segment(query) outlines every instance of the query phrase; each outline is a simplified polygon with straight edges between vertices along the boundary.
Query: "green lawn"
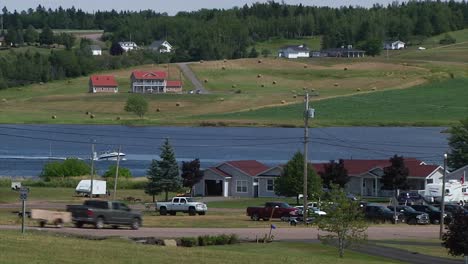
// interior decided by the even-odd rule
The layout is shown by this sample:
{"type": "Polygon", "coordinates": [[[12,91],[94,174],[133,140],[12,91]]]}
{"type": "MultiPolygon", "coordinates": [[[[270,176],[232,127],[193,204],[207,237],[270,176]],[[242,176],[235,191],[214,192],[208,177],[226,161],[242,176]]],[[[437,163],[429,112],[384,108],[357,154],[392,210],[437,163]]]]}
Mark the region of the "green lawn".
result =
{"type": "Polygon", "coordinates": [[[440,44],[439,45],[440,40],[444,38],[446,34],[448,34],[454,38],[456,39],[456,43],[467,42],[468,40],[468,29],[464,29],[462,30],[454,31],[446,33],[445,33],[431,37],[423,41],[423,45],[429,45],[429,47],[435,46],[439,46],[440,44]]]}
{"type": "Polygon", "coordinates": [[[268,244],[244,244],[224,246],[218,246],[187,248],[176,248],[144,245],[140,245],[125,239],[115,238],[97,241],[81,239],[37,232],[29,232],[24,235],[11,231],[0,231],[0,252],[2,252],[0,263],[14,264],[19,263],[145,263],[153,262],[163,264],[184,263],[202,263],[206,264],[215,263],[239,263],[271,264],[298,263],[314,263],[318,264],[333,263],[361,264],[380,263],[397,263],[389,260],[347,251],[344,259],[338,258],[336,249],[331,247],[318,244],[314,244],[277,242],[268,244]]]}
{"type": "Polygon", "coordinates": [[[446,248],[440,245],[441,241],[432,241],[422,240],[414,241],[402,240],[403,241],[396,240],[391,241],[372,241],[372,243],[383,246],[389,247],[406,250],[412,252],[414,252],[418,254],[422,254],[439,257],[460,260],[464,258],[461,256],[453,256],[449,254],[446,248]],[[429,243],[432,245],[418,245],[417,242],[424,243],[429,243]],[[416,244],[411,245],[412,241],[416,244]]]}
{"type": "MultiPolygon", "coordinates": [[[[322,126],[337,125],[349,126],[384,125],[433,125],[444,126],[453,124],[467,117],[468,109],[468,88],[468,78],[460,78],[436,82],[407,89],[388,91],[343,97],[317,101],[312,100],[311,106],[316,109],[316,118],[312,121],[312,125],[322,126]]],[[[193,117],[198,119],[211,120],[235,120],[239,122],[256,122],[260,124],[278,123],[296,125],[302,125],[302,114],[303,103],[284,106],[265,108],[257,110],[225,114],[216,114],[193,117]]]]}

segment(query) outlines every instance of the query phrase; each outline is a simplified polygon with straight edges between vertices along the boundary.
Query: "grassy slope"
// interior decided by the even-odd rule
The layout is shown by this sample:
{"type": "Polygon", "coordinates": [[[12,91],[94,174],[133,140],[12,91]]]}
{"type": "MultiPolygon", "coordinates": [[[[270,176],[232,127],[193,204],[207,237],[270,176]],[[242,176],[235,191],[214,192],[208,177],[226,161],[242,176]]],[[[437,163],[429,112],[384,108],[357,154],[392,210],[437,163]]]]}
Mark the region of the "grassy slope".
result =
{"type": "Polygon", "coordinates": [[[395,263],[388,260],[355,253],[348,251],[345,259],[339,259],[335,248],[317,244],[289,243],[255,244],[245,244],[226,246],[218,246],[191,248],[175,248],[141,245],[121,239],[116,238],[100,241],[93,241],[34,232],[22,236],[16,232],[8,231],[0,231],[0,251],[2,255],[0,262],[12,264],[19,263],[147,263],[153,259],[162,264],[167,263],[203,263],[207,264],[218,263],[221,258],[223,263],[239,263],[241,258],[243,263],[267,264],[282,263],[309,263],[313,259],[316,264],[327,263],[395,263]]]}
{"type": "MultiPolygon", "coordinates": [[[[466,117],[468,110],[468,91],[466,87],[468,83],[468,78],[437,82],[403,90],[397,90],[338,98],[313,102],[311,104],[316,110],[316,118],[312,121],[316,125],[375,125],[384,124],[388,125],[427,124],[450,125],[466,117]]],[[[251,111],[197,117],[208,120],[237,120],[243,122],[273,123],[294,124],[299,125],[302,121],[302,103],[278,107],[267,108],[251,111]]]]}

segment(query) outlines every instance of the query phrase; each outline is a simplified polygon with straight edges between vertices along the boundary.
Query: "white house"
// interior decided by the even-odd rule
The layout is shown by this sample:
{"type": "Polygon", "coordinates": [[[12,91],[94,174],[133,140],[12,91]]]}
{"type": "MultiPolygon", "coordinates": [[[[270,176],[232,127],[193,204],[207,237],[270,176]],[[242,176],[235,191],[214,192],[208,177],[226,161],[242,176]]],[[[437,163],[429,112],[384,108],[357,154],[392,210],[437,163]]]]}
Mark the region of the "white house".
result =
{"type": "Polygon", "coordinates": [[[309,55],[310,50],[307,46],[303,44],[304,45],[291,45],[280,48],[278,55],[278,57],[282,57],[290,59],[293,58],[308,58],[310,54],[309,55]]]}
{"type": "Polygon", "coordinates": [[[384,42],[384,49],[387,50],[397,50],[404,49],[405,47],[405,43],[401,41],[397,40],[398,41],[388,41],[384,42]]]}
{"type": "Polygon", "coordinates": [[[118,43],[125,52],[127,52],[138,48],[137,44],[135,42],[127,41],[125,42],[118,42],[118,43]]]}
{"type": "Polygon", "coordinates": [[[465,166],[447,174],[446,177],[446,181],[452,180],[456,180],[465,183],[468,181],[468,165],[465,166]]]}
{"type": "Polygon", "coordinates": [[[153,51],[161,53],[171,53],[174,47],[165,40],[156,40],[158,41],[153,41],[151,45],[148,48],[153,51]]]}
{"type": "Polygon", "coordinates": [[[100,46],[96,45],[90,45],[90,48],[93,56],[101,56],[102,54],[102,50],[100,46]]]}

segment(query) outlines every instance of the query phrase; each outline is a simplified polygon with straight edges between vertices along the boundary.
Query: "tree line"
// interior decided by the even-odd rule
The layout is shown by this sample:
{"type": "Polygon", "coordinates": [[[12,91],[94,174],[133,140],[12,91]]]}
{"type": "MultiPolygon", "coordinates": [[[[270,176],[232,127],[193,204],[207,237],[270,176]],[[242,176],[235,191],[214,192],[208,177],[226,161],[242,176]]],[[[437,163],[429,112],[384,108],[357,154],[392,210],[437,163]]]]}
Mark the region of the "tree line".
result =
{"type": "Polygon", "coordinates": [[[314,35],[324,35],[322,48],[332,48],[350,44],[363,47],[370,46],[368,42],[399,39],[408,42],[414,42],[430,36],[465,28],[468,24],[468,2],[451,1],[412,1],[400,3],[395,2],[386,6],[376,4],[370,8],[347,6],[337,8],[296,5],[289,5],[272,1],[227,9],[203,9],[193,12],[179,12],[173,17],[155,10],[133,11],[98,11],[94,13],[87,13],[79,9],[71,8],[67,9],[59,8],[52,10],[39,5],[36,9],[30,9],[20,12],[3,9],[4,27],[19,30],[32,27],[39,29],[51,28],[70,29],[101,29],[105,31],[104,38],[112,41],[131,40],[140,45],[147,45],[156,39],[165,39],[176,45],[175,61],[248,57],[249,48],[257,42],[277,37],[290,39],[314,35]]]}

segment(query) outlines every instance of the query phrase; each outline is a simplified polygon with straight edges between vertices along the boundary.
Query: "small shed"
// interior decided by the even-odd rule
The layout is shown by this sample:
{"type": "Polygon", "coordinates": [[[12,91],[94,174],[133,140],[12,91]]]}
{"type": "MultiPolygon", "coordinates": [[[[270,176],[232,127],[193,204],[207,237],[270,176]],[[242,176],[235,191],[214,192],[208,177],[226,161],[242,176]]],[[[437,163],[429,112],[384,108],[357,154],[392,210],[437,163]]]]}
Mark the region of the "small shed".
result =
{"type": "Polygon", "coordinates": [[[182,93],[183,88],[182,83],[182,81],[174,80],[176,81],[167,81],[166,84],[166,92],[169,93],[182,93]]]}

